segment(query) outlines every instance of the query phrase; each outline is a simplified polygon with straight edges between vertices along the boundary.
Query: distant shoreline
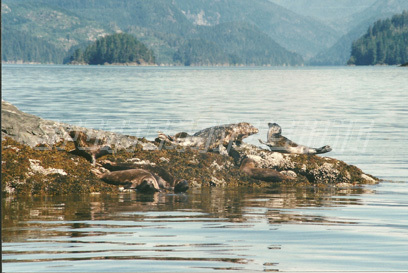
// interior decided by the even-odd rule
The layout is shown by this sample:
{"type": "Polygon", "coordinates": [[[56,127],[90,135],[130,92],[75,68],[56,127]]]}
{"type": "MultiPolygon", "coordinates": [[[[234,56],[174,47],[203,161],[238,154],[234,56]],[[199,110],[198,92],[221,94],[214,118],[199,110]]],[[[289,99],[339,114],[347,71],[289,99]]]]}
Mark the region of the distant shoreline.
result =
{"type": "Polygon", "coordinates": [[[158,64],[150,63],[139,63],[135,62],[127,63],[112,63],[96,64],[80,63],[77,62],[73,63],[68,63],[63,65],[83,65],[88,66],[86,65],[93,66],[159,66],[158,64]]]}
{"type": "MultiPolygon", "coordinates": [[[[303,64],[297,65],[249,65],[239,64],[235,65],[225,64],[219,64],[197,65],[189,65],[189,66],[178,64],[148,64],[126,63],[116,63],[108,64],[110,63],[100,64],[74,63],[59,64],[53,63],[22,62],[18,61],[19,62],[3,62],[2,60],[2,64],[13,65],[56,65],[79,66],[129,66],[152,67],[307,67],[308,65],[303,64]]],[[[337,67],[342,67],[341,65],[337,67]]]]}

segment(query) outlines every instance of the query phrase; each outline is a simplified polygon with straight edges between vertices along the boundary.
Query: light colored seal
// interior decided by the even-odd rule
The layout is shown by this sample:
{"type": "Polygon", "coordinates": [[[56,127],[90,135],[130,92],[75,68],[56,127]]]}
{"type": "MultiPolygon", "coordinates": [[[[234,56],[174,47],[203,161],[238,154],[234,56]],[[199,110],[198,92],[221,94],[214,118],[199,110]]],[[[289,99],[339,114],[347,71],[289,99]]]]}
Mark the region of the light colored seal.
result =
{"type": "Polygon", "coordinates": [[[280,182],[286,180],[293,180],[294,178],[282,174],[277,171],[270,169],[257,168],[255,167],[255,163],[252,159],[248,158],[244,158],[242,162],[240,168],[240,170],[252,178],[268,182],[280,182]]]}
{"type": "Polygon", "coordinates": [[[157,140],[170,143],[176,146],[190,147],[195,148],[202,150],[211,150],[216,151],[217,148],[223,148],[219,146],[227,146],[232,145],[232,142],[241,143],[243,139],[251,135],[258,133],[259,130],[250,124],[246,122],[243,122],[235,124],[228,124],[217,126],[210,127],[199,131],[192,135],[184,132],[177,134],[173,136],[166,135],[160,132],[157,140]]]}
{"type": "Polygon", "coordinates": [[[269,147],[271,151],[275,152],[295,154],[320,154],[329,152],[333,149],[328,145],[324,146],[320,148],[311,148],[303,145],[299,145],[285,137],[281,135],[282,129],[278,124],[274,123],[268,123],[269,129],[267,135],[267,143],[259,139],[259,142],[269,147]]]}
{"type": "Polygon", "coordinates": [[[112,153],[110,146],[106,145],[106,141],[104,138],[88,137],[84,132],[80,131],[70,131],[69,134],[73,140],[75,145],[75,150],[71,151],[71,153],[84,157],[91,162],[94,167],[96,163],[96,158],[100,157],[107,154],[112,153]]]}
{"type": "Polygon", "coordinates": [[[100,178],[104,181],[110,184],[117,185],[122,185],[126,187],[126,188],[135,189],[141,192],[155,192],[160,191],[160,187],[158,182],[155,177],[152,173],[146,170],[142,169],[129,169],[127,170],[115,171],[103,174],[100,178]]]}

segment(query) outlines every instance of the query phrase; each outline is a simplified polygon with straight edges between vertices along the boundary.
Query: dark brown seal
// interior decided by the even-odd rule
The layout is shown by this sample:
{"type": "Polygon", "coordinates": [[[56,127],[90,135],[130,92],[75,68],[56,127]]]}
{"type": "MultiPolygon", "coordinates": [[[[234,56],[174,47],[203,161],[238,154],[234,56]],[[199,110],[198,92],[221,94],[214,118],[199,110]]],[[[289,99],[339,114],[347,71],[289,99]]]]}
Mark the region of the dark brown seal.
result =
{"type": "Polygon", "coordinates": [[[122,185],[127,188],[136,189],[141,192],[155,192],[160,191],[160,187],[158,182],[155,177],[152,173],[146,170],[140,169],[131,169],[127,170],[115,171],[109,173],[103,174],[101,177],[102,180],[110,184],[118,185],[122,185]]]}
{"type": "Polygon", "coordinates": [[[252,159],[248,158],[245,158],[242,162],[240,168],[240,170],[252,178],[268,182],[280,182],[284,180],[293,180],[294,178],[284,175],[276,171],[271,169],[267,169],[257,168],[255,167],[255,163],[252,159]]]}
{"type": "Polygon", "coordinates": [[[105,161],[100,162],[102,166],[112,172],[124,170],[137,169],[142,169],[150,172],[155,178],[158,183],[159,187],[164,190],[173,191],[177,193],[184,192],[188,190],[189,186],[188,182],[185,180],[177,180],[165,169],[159,166],[154,166],[146,164],[121,163],[112,162],[108,160],[103,160],[105,161]]]}

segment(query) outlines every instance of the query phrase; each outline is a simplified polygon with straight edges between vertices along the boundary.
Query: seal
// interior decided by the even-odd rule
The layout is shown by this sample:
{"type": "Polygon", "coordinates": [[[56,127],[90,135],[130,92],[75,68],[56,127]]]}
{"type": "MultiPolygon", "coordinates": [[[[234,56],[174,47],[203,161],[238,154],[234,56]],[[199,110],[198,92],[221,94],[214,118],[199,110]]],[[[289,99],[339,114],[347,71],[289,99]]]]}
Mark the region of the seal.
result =
{"type": "Polygon", "coordinates": [[[166,135],[163,133],[159,132],[159,137],[155,140],[171,143],[172,145],[179,146],[196,148],[202,150],[210,150],[217,151],[217,147],[221,152],[223,146],[231,146],[233,142],[240,144],[244,138],[259,132],[259,130],[250,124],[246,122],[243,122],[235,124],[228,124],[210,127],[199,131],[190,136],[188,133],[182,132],[177,134],[173,136],[166,135]]]}
{"type": "Polygon", "coordinates": [[[147,165],[143,165],[139,164],[137,165],[130,163],[115,163],[108,160],[105,160],[101,162],[102,167],[112,172],[124,170],[137,169],[142,169],[148,171],[153,175],[156,180],[158,184],[160,189],[170,191],[174,191],[175,193],[186,192],[189,188],[188,181],[184,180],[176,180],[168,171],[161,167],[157,166],[147,165]]]}
{"type": "Polygon", "coordinates": [[[73,140],[75,145],[75,150],[69,152],[77,155],[85,157],[89,161],[90,161],[94,167],[96,163],[96,158],[100,157],[107,154],[112,153],[111,147],[106,144],[105,138],[101,138],[91,137],[87,136],[84,132],[80,131],[70,131],[69,134],[73,140]]]}
{"type": "Polygon", "coordinates": [[[267,142],[263,142],[263,141],[259,139],[260,143],[268,146],[272,152],[277,152],[295,154],[319,154],[326,153],[332,151],[332,148],[328,145],[318,148],[313,148],[302,145],[299,145],[285,137],[281,135],[282,131],[281,127],[275,123],[268,123],[269,129],[267,135],[267,142]]]}
{"type": "Polygon", "coordinates": [[[155,177],[152,173],[146,170],[140,169],[130,169],[128,170],[115,171],[103,174],[100,178],[107,183],[115,185],[124,185],[126,188],[135,189],[141,192],[148,193],[156,192],[160,191],[160,187],[158,182],[155,177]]]}
{"type": "Polygon", "coordinates": [[[270,169],[256,168],[255,165],[255,161],[249,158],[244,158],[241,164],[240,169],[240,170],[249,176],[255,179],[264,181],[269,182],[281,182],[285,180],[293,180],[294,178],[282,174],[277,171],[270,169]]]}

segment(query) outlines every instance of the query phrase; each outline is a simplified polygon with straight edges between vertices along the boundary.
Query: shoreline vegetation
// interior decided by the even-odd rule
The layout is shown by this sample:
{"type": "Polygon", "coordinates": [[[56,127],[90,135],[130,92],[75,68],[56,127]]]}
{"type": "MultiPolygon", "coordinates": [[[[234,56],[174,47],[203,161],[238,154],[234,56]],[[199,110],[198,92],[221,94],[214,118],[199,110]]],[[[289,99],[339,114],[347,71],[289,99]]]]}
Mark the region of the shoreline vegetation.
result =
{"type": "MultiPolygon", "coordinates": [[[[132,63],[107,63],[99,64],[95,65],[82,62],[73,62],[64,64],[46,63],[33,62],[15,61],[2,61],[1,64],[4,65],[49,65],[84,66],[129,66],[152,67],[315,67],[317,66],[303,64],[299,65],[281,65],[277,66],[271,65],[248,65],[238,64],[234,65],[230,64],[221,64],[199,65],[193,65],[187,66],[180,64],[155,64],[143,63],[141,64],[136,62],[132,63]]],[[[368,66],[388,66],[393,67],[391,66],[402,67],[408,67],[408,62],[403,64],[392,64],[394,65],[385,64],[365,65],[368,66]]],[[[343,65],[343,66],[354,67],[361,66],[359,65],[351,64],[343,65]]],[[[321,67],[320,65],[316,67],[321,67]]]]}
{"type": "Polygon", "coordinates": [[[350,59],[346,64],[357,65],[398,65],[406,63],[408,59],[408,11],[404,11],[400,14],[394,15],[391,19],[379,20],[369,27],[366,34],[357,40],[353,42],[350,59]]]}
{"type": "Polygon", "coordinates": [[[2,101],[2,195],[20,194],[31,195],[53,195],[75,193],[116,193],[123,190],[123,185],[105,183],[98,174],[111,172],[113,166],[133,169],[158,170],[159,175],[169,182],[185,180],[190,188],[213,187],[234,187],[243,186],[259,188],[269,187],[273,185],[288,187],[348,188],[368,184],[378,183],[379,179],[365,173],[357,167],[333,158],[314,155],[297,155],[272,152],[244,142],[233,144],[231,150],[227,153],[175,146],[157,139],[152,141],[134,136],[123,135],[111,132],[90,129],[43,119],[23,112],[8,102],[2,101]],[[70,135],[71,131],[80,131],[90,138],[103,139],[110,148],[109,152],[97,158],[95,166],[84,157],[75,152],[76,147],[70,135]],[[253,162],[257,171],[276,172],[283,177],[289,178],[279,182],[269,182],[258,179],[243,171],[241,164],[248,158],[253,162]]]}

